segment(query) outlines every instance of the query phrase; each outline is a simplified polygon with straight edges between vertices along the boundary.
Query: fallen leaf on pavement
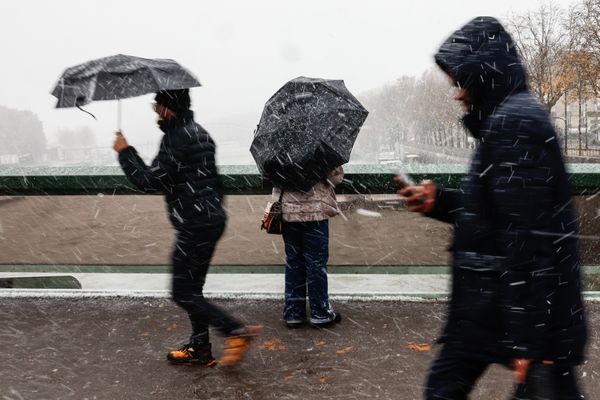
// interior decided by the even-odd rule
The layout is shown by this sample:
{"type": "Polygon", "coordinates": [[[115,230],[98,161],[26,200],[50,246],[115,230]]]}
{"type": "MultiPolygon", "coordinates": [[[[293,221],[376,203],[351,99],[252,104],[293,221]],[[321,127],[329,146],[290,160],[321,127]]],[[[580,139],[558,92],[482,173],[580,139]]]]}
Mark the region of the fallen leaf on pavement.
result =
{"type": "Polygon", "coordinates": [[[176,330],[177,326],[177,324],[175,323],[173,323],[167,327],[167,331],[172,331],[176,330]]]}
{"type": "Polygon", "coordinates": [[[286,346],[282,344],[282,340],[278,338],[274,338],[274,339],[269,340],[262,343],[260,347],[267,350],[273,351],[277,351],[277,350],[281,351],[285,351],[287,347],[286,346]]]}
{"type": "Polygon", "coordinates": [[[353,346],[349,346],[336,350],[337,355],[338,354],[344,354],[348,352],[353,349],[353,346]]]}
{"type": "Polygon", "coordinates": [[[410,343],[408,346],[409,349],[416,351],[428,351],[432,349],[432,346],[429,344],[420,344],[410,343]]]}

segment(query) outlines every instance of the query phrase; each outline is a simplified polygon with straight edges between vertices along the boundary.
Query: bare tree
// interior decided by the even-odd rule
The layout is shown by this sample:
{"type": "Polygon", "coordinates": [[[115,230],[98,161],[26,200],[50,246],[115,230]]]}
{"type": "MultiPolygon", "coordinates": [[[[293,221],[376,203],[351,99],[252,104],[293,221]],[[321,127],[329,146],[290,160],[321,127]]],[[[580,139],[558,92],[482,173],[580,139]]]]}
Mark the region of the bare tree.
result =
{"type": "MultiPolygon", "coordinates": [[[[513,15],[509,20],[509,28],[512,32],[529,75],[529,84],[533,92],[550,111],[562,96],[566,102],[577,102],[579,111],[579,147],[582,147],[582,127],[585,116],[583,111],[587,100],[598,95],[600,71],[600,0],[583,0],[568,9],[566,13],[552,1],[547,0],[538,4],[536,9],[521,15],[513,15]]],[[[399,144],[415,143],[439,147],[469,148],[471,143],[459,117],[461,113],[459,106],[452,98],[452,88],[444,74],[437,70],[428,70],[420,78],[408,77],[399,78],[395,83],[363,95],[360,99],[371,112],[365,126],[366,132],[359,137],[356,147],[368,149],[374,155],[383,150],[395,150],[399,144]]]]}
{"type": "Polygon", "coordinates": [[[427,71],[422,77],[419,83],[419,89],[420,105],[418,114],[420,117],[420,122],[419,126],[421,130],[425,129],[431,134],[431,139],[430,144],[437,146],[454,147],[466,147],[466,137],[465,132],[460,121],[460,106],[453,98],[454,88],[445,74],[437,69],[427,71]]]}
{"type": "Polygon", "coordinates": [[[32,161],[37,161],[41,160],[46,149],[46,139],[42,123],[38,116],[30,111],[15,110],[0,105],[0,119],[2,122],[0,125],[0,155],[7,154],[16,154],[32,161]]]}
{"type": "Polygon", "coordinates": [[[600,0],[584,0],[572,9],[569,18],[569,26],[572,31],[571,48],[580,54],[579,63],[583,68],[584,76],[586,83],[596,95],[600,90],[600,0]]]}
{"type": "Polygon", "coordinates": [[[460,147],[464,148],[469,146],[467,135],[460,121],[460,106],[453,98],[452,93],[454,89],[445,75],[436,68],[425,72],[420,78],[408,77],[402,77],[392,84],[360,96],[361,101],[370,112],[369,116],[355,146],[361,154],[383,151],[395,151],[403,144],[416,144],[443,147],[460,147]]]}
{"type": "Polygon", "coordinates": [[[359,96],[362,103],[370,112],[354,147],[361,150],[353,152],[355,160],[359,157],[364,158],[376,159],[379,152],[383,150],[394,151],[399,143],[403,143],[409,140],[409,136],[414,119],[411,111],[417,80],[413,77],[402,76],[393,83],[359,96]]]}
{"type": "Polygon", "coordinates": [[[582,126],[586,125],[585,147],[588,148],[587,118],[584,111],[587,101],[598,96],[600,67],[600,28],[597,24],[600,18],[600,0],[585,0],[571,8],[565,27],[569,32],[569,46],[564,58],[564,72],[562,77],[566,86],[572,89],[566,97],[566,101],[576,101],[578,111],[578,141],[579,155],[581,155],[582,143],[582,126]]]}
{"type": "Polygon", "coordinates": [[[595,58],[596,68],[600,65],[600,0],[583,0],[577,9],[577,18],[579,34],[583,42],[585,47],[593,56],[595,58]]]}
{"type": "Polygon", "coordinates": [[[560,78],[564,73],[565,63],[564,58],[569,49],[571,42],[564,15],[564,11],[551,0],[539,3],[538,8],[521,15],[514,15],[509,18],[509,26],[512,32],[529,75],[529,81],[531,89],[541,102],[550,110],[563,95],[572,83],[560,78]]]}

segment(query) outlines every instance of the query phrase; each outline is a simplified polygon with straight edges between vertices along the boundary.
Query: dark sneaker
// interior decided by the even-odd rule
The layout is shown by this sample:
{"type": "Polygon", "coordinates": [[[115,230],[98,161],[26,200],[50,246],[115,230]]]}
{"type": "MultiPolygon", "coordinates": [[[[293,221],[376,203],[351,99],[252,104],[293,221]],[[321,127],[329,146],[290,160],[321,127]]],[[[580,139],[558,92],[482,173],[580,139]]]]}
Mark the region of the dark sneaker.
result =
{"type": "Polygon", "coordinates": [[[238,364],[244,357],[248,350],[251,341],[257,337],[262,332],[263,328],[262,326],[247,326],[242,328],[240,333],[227,337],[225,341],[225,347],[223,356],[220,362],[220,366],[225,367],[230,367],[238,364]]]}
{"type": "Polygon", "coordinates": [[[302,327],[305,323],[305,320],[299,320],[285,320],[285,324],[287,328],[292,329],[298,329],[302,327]]]}
{"type": "Polygon", "coordinates": [[[197,346],[190,343],[178,349],[167,354],[167,359],[170,363],[180,365],[186,365],[204,367],[209,367],[214,366],[217,362],[212,355],[210,344],[197,346]]]}
{"type": "Polygon", "coordinates": [[[310,323],[313,328],[326,328],[341,322],[342,317],[341,314],[336,312],[334,315],[332,319],[326,320],[311,318],[310,323]]]}

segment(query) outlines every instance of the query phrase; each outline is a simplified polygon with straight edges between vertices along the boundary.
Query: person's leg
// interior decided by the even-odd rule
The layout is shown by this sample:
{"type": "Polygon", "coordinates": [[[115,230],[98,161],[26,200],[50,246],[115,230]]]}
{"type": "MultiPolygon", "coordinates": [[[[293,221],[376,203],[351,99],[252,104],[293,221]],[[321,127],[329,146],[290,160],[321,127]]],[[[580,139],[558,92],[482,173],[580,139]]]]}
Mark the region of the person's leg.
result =
{"type": "Polygon", "coordinates": [[[301,325],[306,319],[306,268],[304,262],[302,242],[302,224],[293,222],[284,222],[283,227],[283,237],[285,248],[286,257],[285,276],[285,300],[283,314],[283,318],[289,326],[293,327],[297,325],[301,325]]]}
{"type": "Polygon", "coordinates": [[[211,366],[215,365],[216,361],[212,355],[211,347],[209,337],[208,325],[203,321],[192,317],[193,304],[191,298],[197,289],[197,280],[190,278],[196,274],[189,259],[189,255],[193,253],[195,244],[192,235],[178,234],[172,257],[172,291],[174,301],[187,312],[191,322],[192,328],[192,334],[189,342],[177,350],[167,353],[167,360],[172,363],[177,364],[204,366],[211,366]]]}
{"type": "Polygon", "coordinates": [[[191,320],[193,329],[192,340],[208,342],[208,325],[215,326],[223,335],[230,335],[234,332],[241,329],[243,325],[218,307],[208,302],[203,295],[203,288],[216,244],[223,232],[224,227],[217,227],[195,232],[182,232],[178,234],[178,238],[173,255],[173,300],[187,312],[191,320]]]}
{"type": "Polygon", "coordinates": [[[544,399],[567,400],[580,400],[585,398],[579,389],[574,368],[570,367],[550,366],[546,365],[542,366],[538,364],[536,369],[536,365],[532,365],[525,383],[518,385],[515,393],[513,397],[514,400],[531,400],[544,399]]]}
{"type": "Polygon", "coordinates": [[[188,314],[192,328],[192,334],[190,339],[190,343],[196,346],[206,346],[210,345],[208,324],[203,320],[199,318],[194,318],[191,313],[192,305],[190,298],[196,294],[198,290],[202,293],[203,287],[203,283],[206,273],[202,274],[202,271],[195,271],[191,259],[194,253],[194,249],[196,245],[196,238],[190,233],[188,234],[179,234],[173,254],[173,297],[176,303],[182,307],[188,314]],[[196,275],[196,279],[191,278],[196,275]]]}
{"type": "Polygon", "coordinates": [[[424,394],[426,400],[466,400],[475,383],[487,368],[488,364],[484,362],[475,360],[461,358],[454,355],[448,350],[447,345],[444,346],[431,366],[428,375],[424,394]]]}
{"type": "Polygon", "coordinates": [[[191,322],[192,329],[192,333],[190,339],[190,343],[197,345],[210,344],[209,335],[209,328],[208,324],[204,323],[204,322],[197,319],[193,318],[193,316],[188,314],[191,322]]]}
{"type": "Polygon", "coordinates": [[[555,367],[555,373],[558,391],[558,400],[580,400],[585,398],[580,389],[577,381],[576,372],[575,368],[569,367],[568,368],[562,367],[555,367]]]}
{"type": "MultiPolygon", "coordinates": [[[[240,362],[247,352],[250,341],[262,331],[262,326],[245,326],[219,308],[207,301],[203,295],[203,287],[215,247],[224,230],[224,226],[214,228],[206,228],[201,231],[191,232],[179,232],[173,256],[173,299],[180,306],[186,310],[192,323],[193,331],[191,340],[208,341],[208,325],[214,326],[226,337],[224,353],[221,362],[221,366],[232,366],[240,362]]],[[[210,352],[210,344],[206,343],[201,353],[197,351],[197,346],[190,344],[177,351],[169,353],[168,359],[173,362],[183,364],[199,364],[207,366],[214,365],[215,361],[210,352]],[[207,362],[209,354],[212,361],[207,362]]]]}
{"type": "Polygon", "coordinates": [[[303,234],[304,262],[306,266],[307,276],[308,293],[311,311],[311,324],[327,324],[333,321],[337,317],[329,301],[327,266],[329,255],[329,229],[328,220],[323,221],[311,222],[303,223],[303,234]]]}
{"type": "Polygon", "coordinates": [[[210,343],[207,324],[202,321],[194,320],[191,314],[193,307],[191,299],[196,289],[197,281],[190,277],[193,272],[193,268],[191,264],[189,255],[192,254],[195,243],[191,233],[186,234],[178,233],[172,256],[172,296],[174,301],[182,308],[186,311],[190,320],[192,327],[191,343],[198,345],[207,345],[210,343]]]}

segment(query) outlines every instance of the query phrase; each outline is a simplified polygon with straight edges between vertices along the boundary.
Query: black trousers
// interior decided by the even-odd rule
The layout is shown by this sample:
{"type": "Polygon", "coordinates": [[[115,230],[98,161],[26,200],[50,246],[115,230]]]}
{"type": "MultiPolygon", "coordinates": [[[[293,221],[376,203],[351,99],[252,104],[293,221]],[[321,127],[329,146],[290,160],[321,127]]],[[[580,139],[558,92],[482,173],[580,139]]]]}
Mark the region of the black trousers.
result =
{"type": "Polygon", "coordinates": [[[191,342],[197,345],[208,344],[209,340],[208,325],[214,326],[224,335],[231,335],[233,331],[240,329],[243,325],[224,311],[206,300],[203,295],[203,288],[209,268],[210,263],[217,243],[224,231],[224,224],[216,227],[205,228],[201,230],[178,230],[175,246],[172,255],[172,295],[175,302],[186,311],[190,319],[192,327],[191,342]]]}
{"type": "MultiPolygon", "coordinates": [[[[460,356],[447,345],[444,346],[430,368],[425,388],[425,400],[466,400],[476,382],[488,367],[490,363],[460,356]]],[[[564,367],[554,366],[552,373],[556,387],[555,400],[579,400],[583,398],[578,388],[574,369],[570,367],[564,367]]],[[[513,400],[536,400],[537,398],[531,396],[530,391],[525,385],[518,385],[513,400]]]]}

